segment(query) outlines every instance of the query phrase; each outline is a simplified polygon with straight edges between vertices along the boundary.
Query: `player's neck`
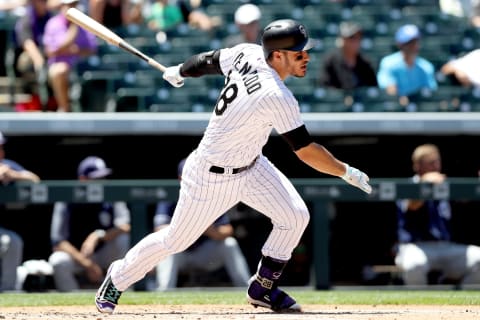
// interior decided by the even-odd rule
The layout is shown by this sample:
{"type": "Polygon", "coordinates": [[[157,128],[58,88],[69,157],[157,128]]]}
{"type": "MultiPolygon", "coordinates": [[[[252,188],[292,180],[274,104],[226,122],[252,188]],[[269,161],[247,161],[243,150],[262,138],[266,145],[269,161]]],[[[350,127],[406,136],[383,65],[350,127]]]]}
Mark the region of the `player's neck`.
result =
{"type": "Polygon", "coordinates": [[[282,68],[276,62],[272,61],[267,61],[267,63],[277,74],[282,81],[283,81],[287,78],[289,74],[286,72],[282,72],[282,68]]]}

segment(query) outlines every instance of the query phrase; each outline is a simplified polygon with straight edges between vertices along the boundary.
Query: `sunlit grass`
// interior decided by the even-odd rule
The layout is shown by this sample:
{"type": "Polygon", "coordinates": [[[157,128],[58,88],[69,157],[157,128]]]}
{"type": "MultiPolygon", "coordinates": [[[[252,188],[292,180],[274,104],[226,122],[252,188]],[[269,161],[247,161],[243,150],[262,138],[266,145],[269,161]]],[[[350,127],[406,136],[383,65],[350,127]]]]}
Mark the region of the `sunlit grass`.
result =
{"type": "MultiPolygon", "coordinates": [[[[322,291],[298,289],[287,289],[301,304],[330,304],[386,305],[422,304],[427,305],[478,305],[480,301],[480,291],[459,291],[451,290],[441,291],[373,290],[330,290],[322,291]]],[[[224,305],[245,303],[245,290],[225,290],[193,289],[165,292],[144,292],[128,291],[123,294],[120,301],[121,304],[139,305],[162,304],[219,304],[224,305]]],[[[64,293],[51,292],[45,293],[0,293],[0,307],[15,306],[54,306],[93,305],[94,295],[93,291],[86,292],[64,293]]]]}

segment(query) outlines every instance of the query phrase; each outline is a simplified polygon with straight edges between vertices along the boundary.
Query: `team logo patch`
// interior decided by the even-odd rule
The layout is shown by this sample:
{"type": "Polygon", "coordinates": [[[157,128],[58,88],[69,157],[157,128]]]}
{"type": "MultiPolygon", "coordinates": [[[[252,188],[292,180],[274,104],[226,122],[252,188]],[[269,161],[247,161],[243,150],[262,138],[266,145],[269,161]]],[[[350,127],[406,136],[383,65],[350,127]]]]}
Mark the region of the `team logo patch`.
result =
{"type": "Polygon", "coordinates": [[[303,37],[307,37],[307,33],[303,25],[301,25],[299,27],[299,31],[305,36],[303,37]]]}

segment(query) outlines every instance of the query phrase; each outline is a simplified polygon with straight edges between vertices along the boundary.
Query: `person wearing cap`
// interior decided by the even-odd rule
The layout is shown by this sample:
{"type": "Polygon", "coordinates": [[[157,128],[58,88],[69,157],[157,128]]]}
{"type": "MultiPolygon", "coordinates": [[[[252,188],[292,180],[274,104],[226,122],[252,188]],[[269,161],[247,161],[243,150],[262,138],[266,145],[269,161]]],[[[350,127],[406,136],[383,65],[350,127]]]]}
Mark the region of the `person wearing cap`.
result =
{"type": "Polygon", "coordinates": [[[395,34],[395,41],[399,49],[398,51],[383,57],[380,61],[377,79],[380,88],[386,90],[387,94],[404,97],[417,93],[423,89],[436,90],[438,85],[435,76],[435,70],[433,64],[424,58],[418,55],[420,47],[420,39],[421,35],[417,26],[412,24],[407,24],[400,27],[395,34]]]}
{"type": "Polygon", "coordinates": [[[59,12],[51,18],[47,22],[42,40],[47,59],[48,71],[48,79],[53,91],[57,106],[57,111],[64,112],[72,112],[69,93],[71,84],[70,81],[70,76],[74,69],[77,62],[95,53],[97,49],[97,43],[94,35],[91,33],[71,22],[66,17],[66,13],[69,8],[76,7],[80,0],[61,0],[61,4],[59,12]]]}
{"type": "Polygon", "coordinates": [[[247,3],[242,5],[237,8],[234,14],[234,22],[240,33],[228,36],[224,40],[224,47],[232,47],[238,44],[243,43],[255,43],[260,44],[261,37],[261,27],[260,23],[262,15],[259,7],[254,4],[247,3]]]}
{"type": "MultiPolygon", "coordinates": [[[[19,289],[17,283],[17,267],[22,263],[23,255],[23,240],[20,235],[13,231],[0,226],[0,291],[5,290],[15,290],[19,289]]],[[[28,181],[34,183],[40,182],[39,176],[31,171],[26,169],[21,165],[15,161],[5,157],[5,147],[7,140],[4,135],[0,131],[0,181],[3,185],[14,183],[17,181],[28,181]]],[[[6,209],[4,205],[0,205],[0,213],[6,209]]]]}
{"type": "MultiPolygon", "coordinates": [[[[163,291],[177,287],[177,282],[179,273],[188,273],[189,271],[212,272],[224,267],[230,278],[232,284],[236,287],[246,287],[251,274],[244,256],[237,241],[234,237],[234,229],[229,219],[228,212],[218,218],[212,225],[208,227],[201,237],[186,250],[168,257],[162,261],[156,266],[157,290],[163,291]]],[[[155,214],[153,220],[154,226],[154,230],[158,231],[168,226],[172,218],[176,203],[168,201],[162,201],[157,204],[155,214]]],[[[183,159],[178,165],[178,179],[181,180],[182,171],[186,159],[183,159]]]]}
{"type": "Polygon", "coordinates": [[[337,48],[326,54],[320,71],[319,82],[319,86],[331,87],[339,89],[350,90],[361,87],[377,86],[376,71],[371,61],[360,52],[362,36],[362,29],[360,25],[354,22],[345,21],[340,24],[339,31],[339,36],[337,39],[337,48]]]}
{"type": "MultiPolygon", "coordinates": [[[[51,224],[51,236],[52,252],[49,258],[49,262],[52,266],[54,271],[54,282],[57,290],[64,292],[74,291],[85,285],[96,284],[102,279],[109,264],[126,253],[130,245],[130,211],[125,202],[75,203],[56,202],[54,206],[51,224]]],[[[87,182],[99,179],[104,179],[112,173],[111,169],[107,167],[104,160],[96,156],[89,156],[82,160],[79,165],[77,171],[78,181],[87,182]]],[[[83,189],[86,193],[89,189],[83,189]]]]}

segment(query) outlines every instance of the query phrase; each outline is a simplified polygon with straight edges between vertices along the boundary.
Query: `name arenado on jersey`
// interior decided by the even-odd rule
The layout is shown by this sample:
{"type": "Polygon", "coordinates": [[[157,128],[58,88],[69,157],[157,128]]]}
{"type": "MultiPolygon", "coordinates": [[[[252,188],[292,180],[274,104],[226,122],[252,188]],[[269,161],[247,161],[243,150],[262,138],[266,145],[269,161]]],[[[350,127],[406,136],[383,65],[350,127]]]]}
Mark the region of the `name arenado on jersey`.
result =
{"type": "Polygon", "coordinates": [[[248,94],[251,94],[260,89],[261,87],[257,70],[255,68],[252,72],[252,66],[248,64],[248,62],[243,63],[242,58],[246,55],[241,51],[234,59],[233,66],[236,71],[242,76],[242,80],[248,94]]]}

